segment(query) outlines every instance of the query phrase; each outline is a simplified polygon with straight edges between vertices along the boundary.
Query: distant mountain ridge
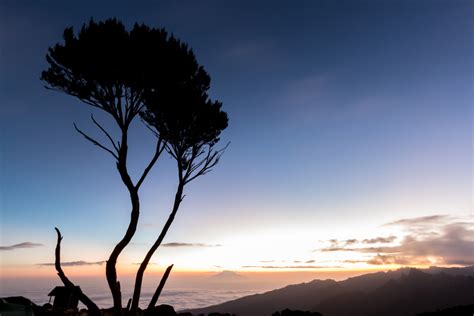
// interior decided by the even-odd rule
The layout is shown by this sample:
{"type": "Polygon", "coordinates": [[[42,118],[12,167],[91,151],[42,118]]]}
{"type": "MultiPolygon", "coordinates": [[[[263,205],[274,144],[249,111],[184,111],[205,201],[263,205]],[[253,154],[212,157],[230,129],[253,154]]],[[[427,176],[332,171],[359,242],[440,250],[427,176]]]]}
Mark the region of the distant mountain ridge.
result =
{"type": "Polygon", "coordinates": [[[261,294],[252,295],[209,307],[191,310],[194,314],[215,312],[228,313],[244,316],[270,316],[274,312],[287,308],[292,309],[319,312],[326,316],[405,316],[413,316],[419,313],[449,308],[453,306],[474,304],[474,266],[462,268],[442,268],[434,267],[424,270],[404,268],[393,271],[372,273],[350,278],[346,280],[337,282],[333,280],[314,280],[310,282],[288,286],[261,294]]]}

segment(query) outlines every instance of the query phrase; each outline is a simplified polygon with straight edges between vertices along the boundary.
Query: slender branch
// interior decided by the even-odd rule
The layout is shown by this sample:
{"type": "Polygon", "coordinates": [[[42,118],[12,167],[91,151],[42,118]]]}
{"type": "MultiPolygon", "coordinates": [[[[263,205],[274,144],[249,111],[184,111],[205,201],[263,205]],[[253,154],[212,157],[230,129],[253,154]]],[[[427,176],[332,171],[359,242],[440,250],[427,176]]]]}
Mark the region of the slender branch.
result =
{"type": "Polygon", "coordinates": [[[156,304],[161,293],[165,285],[168,278],[173,267],[173,264],[169,266],[168,267],[165,272],[161,279],[161,280],[148,306],[148,308],[149,310],[153,308],[156,304]]]}
{"type": "Polygon", "coordinates": [[[195,166],[204,164],[200,170],[193,175],[192,176],[192,172],[186,174],[185,183],[186,184],[192,181],[198,177],[207,173],[211,171],[214,166],[219,162],[220,158],[223,154],[229,145],[231,143],[227,143],[225,147],[219,150],[212,152],[212,148],[209,148],[209,149],[208,153],[204,159],[199,162],[194,166],[191,167],[191,170],[194,171],[196,170],[195,166]]]}
{"type": "MultiPolygon", "coordinates": [[[[121,101],[122,96],[121,89],[121,87],[116,85],[115,87],[115,91],[114,95],[116,95],[121,101]],[[120,89],[120,93],[116,90],[120,89]]],[[[120,106],[117,107],[118,111],[118,115],[122,121],[123,119],[123,112],[122,107],[120,102],[120,106]]],[[[128,99],[126,95],[125,94],[125,107],[127,110],[128,106],[128,99]]],[[[125,117],[127,117],[127,113],[126,112],[125,117]]],[[[125,93],[126,94],[126,90],[125,93]]]]}
{"type": "Polygon", "coordinates": [[[65,286],[67,288],[77,295],[78,299],[85,305],[86,305],[88,309],[90,314],[95,316],[100,315],[100,311],[98,307],[87,295],[83,293],[80,287],[74,285],[67,277],[62,269],[61,265],[60,256],[60,247],[63,237],[61,234],[59,229],[55,227],[57,234],[57,243],[55,251],[55,267],[59,277],[65,286]]]}
{"type": "Polygon", "coordinates": [[[93,101],[86,99],[80,96],[79,95],[68,90],[63,89],[50,86],[46,85],[43,86],[48,90],[60,92],[68,94],[77,98],[81,101],[96,108],[100,109],[104,111],[109,112],[103,108],[104,107],[98,105],[98,104],[93,101]]]}
{"type": "Polygon", "coordinates": [[[91,118],[95,125],[99,127],[99,128],[107,137],[110,141],[117,153],[119,150],[119,149],[115,143],[113,139],[107,131],[95,120],[93,114],[91,114],[91,118]]]}
{"type": "Polygon", "coordinates": [[[137,183],[135,187],[137,191],[138,190],[146,177],[160,156],[163,151],[165,147],[164,145],[162,146],[163,141],[160,137],[157,142],[156,150],[154,155],[148,165],[145,169],[142,175],[137,183]]]}
{"type": "Polygon", "coordinates": [[[78,128],[76,124],[74,122],[74,126],[77,132],[79,133],[89,141],[93,143],[95,145],[108,152],[117,160],[119,159],[117,155],[113,151],[101,144],[97,141],[91,137],[86,134],[78,128]]]}

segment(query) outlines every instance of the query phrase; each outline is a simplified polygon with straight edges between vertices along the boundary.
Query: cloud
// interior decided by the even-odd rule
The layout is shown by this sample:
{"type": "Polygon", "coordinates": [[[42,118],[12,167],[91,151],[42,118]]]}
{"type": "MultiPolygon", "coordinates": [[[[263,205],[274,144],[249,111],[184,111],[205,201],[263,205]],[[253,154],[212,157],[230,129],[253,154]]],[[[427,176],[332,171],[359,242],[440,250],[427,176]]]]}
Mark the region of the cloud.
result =
{"type": "Polygon", "coordinates": [[[345,245],[350,245],[358,243],[358,240],[356,239],[348,239],[346,240],[345,241],[345,245]]]}
{"type": "MultiPolygon", "coordinates": [[[[364,262],[374,265],[394,264],[403,265],[425,265],[429,264],[464,265],[474,265],[474,223],[467,221],[456,221],[456,218],[445,215],[434,215],[422,217],[397,220],[383,226],[397,225],[402,227],[405,235],[400,238],[393,236],[365,239],[358,245],[352,245],[346,242],[333,239],[329,240],[331,246],[315,250],[322,252],[353,252],[373,255],[373,257],[364,262]],[[382,244],[376,247],[362,247],[363,245],[382,244]],[[391,245],[382,245],[394,243],[397,239],[399,244],[391,245]]],[[[349,261],[344,261],[348,263],[357,263],[349,261]]]]}
{"type": "Polygon", "coordinates": [[[16,244],[9,246],[0,246],[0,251],[8,251],[18,249],[31,248],[35,248],[44,246],[43,244],[30,242],[24,242],[16,244]]]}
{"type": "Polygon", "coordinates": [[[214,244],[196,243],[191,243],[173,242],[169,242],[171,243],[166,243],[161,246],[166,247],[207,247],[220,247],[223,245],[218,244],[214,244]]]}
{"type": "Polygon", "coordinates": [[[364,260],[342,260],[344,261],[340,261],[344,263],[349,263],[353,264],[358,263],[365,263],[368,261],[364,260]]]}
{"type": "Polygon", "coordinates": [[[305,263],[313,263],[316,261],[314,260],[309,260],[305,261],[305,263]]]}
{"type": "Polygon", "coordinates": [[[385,243],[390,243],[394,242],[397,238],[396,236],[391,236],[387,237],[379,237],[368,239],[364,239],[362,242],[366,244],[370,244],[385,243]]]}
{"type": "Polygon", "coordinates": [[[403,226],[424,225],[429,225],[449,222],[452,218],[451,216],[447,215],[433,215],[431,216],[418,217],[414,218],[402,219],[384,224],[383,226],[403,226]]]}
{"type": "Polygon", "coordinates": [[[323,248],[315,250],[316,251],[325,252],[329,252],[346,251],[355,251],[356,249],[349,248],[343,247],[335,247],[331,246],[329,247],[323,248]]]}
{"type": "MultiPolygon", "coordinates": [[[[388,247],[381,247],[379,252],[383,255],[392,255],[392,257],[383,259],[377,256],[370,262],[383,262],[397,259],[398,261],[406,259],[411,261],[413,265],[419,262],[425,262],[425,259],[431,259],[430,263],[441,264],[446,264],[467,265],[474,264],[474,223],[468,222],[452,222],[450,223],[444,223],[437,225],[431,225],[429,234],[424,233],[418,234],[409,229],[410,233],[403,238],[398,246],[388,247]]],[[[440,224],[439,217],[430,217],[430,220],[440,224]]]]}
{"type": "Polygon", "coordinates": [[[354,238],[352,239],[341,240],[335,239],[329,239],[330,245],[329,247],[323,248],[316,251],[326,252],[345,251],[355,251],[359,248],[351,248],[347,247],[359,244],[379,244],[390,243],[394,242],[397,238],[396,236],[389,236],[387,237],[378,237],[367,239],[359,240],[354,238]]]}
{"type": "Polygon", "coordinates": [[[369,264],[374,265],[396,264],[401,265],[406,265],[431,264],[432,262],[426,259],[422,258],[415,258],[408,256],[387,255],[383,255],[377,254],[376,256],[366,262],[369,264]]]}
{"type": "Polygon", "coordinates": [[[302,265],[282,266],[272,266],[274,265],[268,266],[255,266],[249,265],[247,266],[242,266],[242,268],[253,268],[272,269],[319,269],[338,268],[343,268],[340,266],[326,266],[306,265],[302,265]]]}
{"type": "MultiPolygon", "coordinates": [[[[97,265],[101,265],[105,263],[105,261],[90,262],[84,261],[73,261],[69,262],[61,262],[61,266],[86,266],[97,265]]],[[[39,263],[35,265],[42,266],[53,266],[56,264],[54,263],[39,263]]]]}

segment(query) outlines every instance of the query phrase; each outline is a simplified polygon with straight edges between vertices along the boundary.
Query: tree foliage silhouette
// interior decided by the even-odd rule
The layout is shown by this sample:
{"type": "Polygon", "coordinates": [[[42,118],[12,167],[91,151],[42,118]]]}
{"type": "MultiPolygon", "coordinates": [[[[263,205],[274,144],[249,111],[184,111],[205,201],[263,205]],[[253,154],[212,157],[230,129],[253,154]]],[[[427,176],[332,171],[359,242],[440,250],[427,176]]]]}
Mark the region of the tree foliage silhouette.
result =
{"type": "MultiPolygon", "coordinates": [[[[197,62],[194,54],[189,47],[163,30],[135,24],[129,32],[116,18],[97,23],[92,20],[83,26],[76,37],[71,26],[64,31],[64,43],[50,47],[46,56],[49,68],[41,73],[41,79],[47,88],[62,92],[75,97],[85,103],[110,115],[118,127],[120,134],[117,140],[91,115],[92,122],[111,144],[105,144],[85,133],[74,124],[77,131],[89,141],[114,157],[122,181],[130,194],[131,207],[130,222],[125,234],[112,251],[106,265],[106,276],[113,298],[115,316],[122,314],[122,300],[120,286],[117,276],[116,265],[119,255],[129,243],[136,232],[140,211],[139,188],[165,149],[176,160],[178,171],[178,185],[172,211],[159,236],[148,252],[137,273],[130,313],[135,314],[138,308],[143,274],[152,256],[164,238],[184,197],[183,192],[186,184],[211,170],[218,162],[223,150],[215,150],[221,131],[227,127],[227,114],[221,110],[221,102],[209,100],[207,93],[211,78],[197,62]],[[140,115],[156,136],[156,150],[137,181],[133,181],[127,168],[128,152],[128,133],[131,123],[140,115]]],[[[151,306],[157,300],[171,269],[170,267],[155,294],[151,306]]]]}

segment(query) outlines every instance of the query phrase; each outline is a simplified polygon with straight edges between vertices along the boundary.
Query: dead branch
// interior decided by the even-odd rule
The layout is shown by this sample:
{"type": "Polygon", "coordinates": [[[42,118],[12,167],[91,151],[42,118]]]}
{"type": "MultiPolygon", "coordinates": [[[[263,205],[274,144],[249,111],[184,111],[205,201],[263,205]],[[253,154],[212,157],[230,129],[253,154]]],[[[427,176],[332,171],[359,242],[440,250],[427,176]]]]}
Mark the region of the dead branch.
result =
{"type": "Polygon", "coordinates": [[[173,268],[173,264],[166,269],[166,270],[163,276],[162,277],[160,282],[148,306],[148,308],[149,310],[153,308],[156,304],[161,293],[172,269],[173,268]]]}
{"type": "Polygon", "coordinates": [[[90,315],[96,316],[101,315],[100,310],[96,304],[86,295],[82,291],[79,287],[74,285],[67,277],[62,269],[61,265],[60,256],[60,247],[62,239],[63,238],[58,228],[54,227],[57,233],[57,243],[55,251],[55,267],[59,277],[65,286],[77,295],[79,299],[83,304],[87,306],[90,315]]]}

